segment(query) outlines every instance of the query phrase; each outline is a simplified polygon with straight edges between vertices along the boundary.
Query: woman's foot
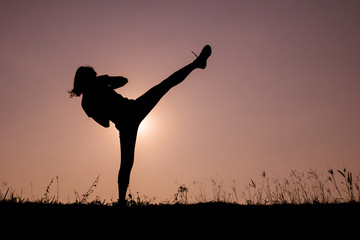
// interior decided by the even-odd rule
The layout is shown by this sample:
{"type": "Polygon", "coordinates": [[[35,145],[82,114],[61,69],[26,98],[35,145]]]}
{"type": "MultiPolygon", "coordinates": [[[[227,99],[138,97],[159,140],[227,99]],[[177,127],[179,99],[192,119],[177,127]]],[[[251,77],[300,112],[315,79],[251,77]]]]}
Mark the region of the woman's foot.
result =
{"type": "Polygon", "coordinates": [[[202,50],[200,54],[194,62],[194,63],[196,67],[201,69],[205,69],[207,64],[207,60],[211,54],[212,52],[212,50],[210,46],[208,45],[206,45],[202,50]]]}

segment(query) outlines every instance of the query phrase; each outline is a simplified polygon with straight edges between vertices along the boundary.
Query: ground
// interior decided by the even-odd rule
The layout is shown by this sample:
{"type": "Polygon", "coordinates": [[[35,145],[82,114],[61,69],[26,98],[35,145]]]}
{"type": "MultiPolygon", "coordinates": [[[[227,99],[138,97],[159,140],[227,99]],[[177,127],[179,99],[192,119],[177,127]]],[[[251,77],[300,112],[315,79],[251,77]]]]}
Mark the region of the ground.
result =
{"type": "Polygon", "coordinates": [[[147,237],[156,236],[162,236],[187,238],[197,236],[203,238],[207,236],[213,237],[218,236],[222,239],[226,236],[238,239],[242,239],[246,236],[256,239],[262,239],[266,237],[272,237],[278,239],[309,239],[329,237],[346,237],[354,236],[358,222],[358,217],[360,213],[360,203],[333,204],[273,205],[244,205],[216,202],[192,204],[156,205],[124,207],[84,204],[55,204],[33,203],[15,203],[3,201],[0,205],[2,226],[22,229],[27,228],[35,233],[51,229],[60,234],[69,231],[70,235],[80,231],[82,235],[96,233],[103,236],[113,231],[117,234],[127,232],[132,236],[140,234],[147,237]]]}

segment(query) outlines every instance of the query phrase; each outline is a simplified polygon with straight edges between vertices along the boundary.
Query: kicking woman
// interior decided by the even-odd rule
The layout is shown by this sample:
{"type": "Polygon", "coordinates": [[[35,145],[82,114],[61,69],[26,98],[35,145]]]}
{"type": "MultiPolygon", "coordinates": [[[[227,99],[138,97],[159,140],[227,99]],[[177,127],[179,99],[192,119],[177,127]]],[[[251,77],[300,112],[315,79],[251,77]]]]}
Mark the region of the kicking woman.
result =
{"type": "Polygon", "coordinates": [[[191,63],[177,71],[157,85],[135,100],[127,99],[113,90],[123,86],[129,81],[126,78],[117,76],[113,77],[105,75],[101,76],[97,76],[97,74],[92,67],[79,67],[76,72],[74,80],[74,87],[70,92],[70,97],[83,95],[82,100],[82,107],[86,114],[104,127],[109,127],[109,121],[113,122],[120,133],[121,157],[121,163],[118,178],[119,204],[125,204],[126,193],[129,184],[130,174],[133,165],[134,159],[135,146],[138,128],[142,121],[155,106],[164,95],[173,87],[180,83],[195,69],[205,69],[208,57],[210,56],[212,51],[210,46],[206,45],[202,50],[199,56],[191,63]]]}

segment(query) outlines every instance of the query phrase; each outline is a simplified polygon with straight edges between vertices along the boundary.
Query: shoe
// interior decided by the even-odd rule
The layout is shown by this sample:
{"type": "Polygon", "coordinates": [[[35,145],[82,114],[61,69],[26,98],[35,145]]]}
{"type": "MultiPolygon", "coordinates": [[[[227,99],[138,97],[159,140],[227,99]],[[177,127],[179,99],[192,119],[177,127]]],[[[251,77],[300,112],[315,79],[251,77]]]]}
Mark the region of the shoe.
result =
{"type": "Polygon", "coordinates": [[[198,68],[203,69],[205,69],[207,64],[207,60],[211,54],[212,52],[212,50],[210,46],[208,45],[206,45],[202,50],[200,54],[194,62],[198,68]]]}

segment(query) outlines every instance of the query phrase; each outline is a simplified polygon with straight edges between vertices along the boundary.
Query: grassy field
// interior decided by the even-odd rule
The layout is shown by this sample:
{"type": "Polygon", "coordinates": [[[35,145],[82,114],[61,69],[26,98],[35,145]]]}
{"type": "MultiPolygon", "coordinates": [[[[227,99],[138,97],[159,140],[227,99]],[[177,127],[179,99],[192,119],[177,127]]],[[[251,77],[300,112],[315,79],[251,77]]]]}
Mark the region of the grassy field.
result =
{"type": "Polygon", "coordinates": [[[79,236],[83,238],[86,233],[91,237],[93,233],[128,232],[136,235],[144,232],[146,237],[157,237],[161,235],[165,237],[197,238],[214,237],[244,239],[244,238],[261,239],[271,237],[275,239],[319,239],[349,238],[355,236],[360,223],[359,176],[353,177],[352,173],[344,169],[335,171],[329,168],[327,175],[322,175],[312,170],[305,172],[292,171],[287,178],[269,178],[266,173],[262,173],[262,179],[258,182],[251,180],[245,189],[241,190],[233,188],[228,193],[219,182],[213,181],[213,191],[212,196],[207,196],[199,189],[193,198],[194,202],[189,202],[189,189],[184,185],[180,185],[174,195],[173,201],[164,203],[157,203],[145,198],[136,197],[129,194],[127,206],[119,206],[115,203],[106,203],[96,199],[92,201],[87,200],[96,185],[98,178],[91,186],[88,192],[78,196],[74,203],[61,203],[56,200],[56,195],[51,197],[48,187],[40,200],[30,201],[14,194],[9,190],[0,193],[0,226],[4,229],[15,227],[21,229],[26,228],[33,232],[41,232],[45,230],[51,230],[59,234],[69,231],[74,233],[80,230],[79,236]]]}
{"type": "Polygon", "coordinates": [[[91,204],[81,204],[77,203],[67,204],[32,202],[16,203],[3,200],[0,204],[1,220],[7,222],[0,225],[4,228],[11,227],[27,228],[38,233],[45,230],[56,231],[68,231],[70,235],[78,231],[88,234],[97,232],[101,229],[108,229],[108,231],[124,231],[134,233],[146,232],[147,237],[161,235],[211,237],[217,236],[222,238],[227,237],[243,239],[239,236],[252,236],[252,239],[261,239],[271,237],[278,239],[309,239],[329,237],[340,237],[344,239],[355,235],[359,224],[360,204],[356,202],[350,203],[315,204],[285,204],[263,205],[243,205],[231,203],[215,202],[188,204],[162,204],[136,205],[125,207],[91,204]]]}

